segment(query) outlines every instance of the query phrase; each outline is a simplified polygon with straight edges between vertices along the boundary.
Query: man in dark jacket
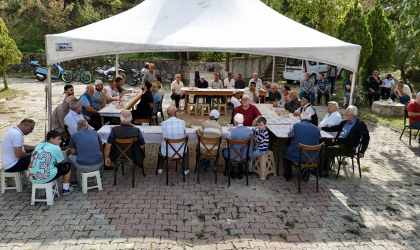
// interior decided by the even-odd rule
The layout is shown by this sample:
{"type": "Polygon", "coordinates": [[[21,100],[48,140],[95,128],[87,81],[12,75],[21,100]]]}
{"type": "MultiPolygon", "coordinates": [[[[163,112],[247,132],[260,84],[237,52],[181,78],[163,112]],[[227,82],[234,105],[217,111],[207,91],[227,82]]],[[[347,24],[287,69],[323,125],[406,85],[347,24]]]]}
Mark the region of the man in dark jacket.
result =
{"type": "Polygon", "coordinates": [[[238,74],[237,76],[237,80],[235,82],[235,89],[242,89],[246,88],[246,84],[244,80],[242,80],[242,74],[238,74]]]}
{"type": "MultiPolygon", "coordinates": [[[[196,81],[195,86],[198,88],[202,88],[207,89],[208,87],[209,86],[207,81],[206,81],[204,76],[201,76],[199,80],[196,81]]],[[[197,103],[197,99],[199,96],[200,95],[195,95],[194,98],[194,103],[197,103]]],[[[210,96],[206,96],[206,103],[210,103],[210,96]]]]}
{"type": "Polygon", "coordinates": [[[374,70],[372,73],[372,75],[368,77],[366,84],[366,89],[368,93],[368,97],[369,101],[371,107],[372,105],[372,100],[374,97],[374,101],[375,101],[379,100],[381,93],[380,89],[380,85],[382,85],[382,81],[380,77],[377,75],[379,75],[378,70],[374,70]]]}
{"type": "Polygon", "coordinates": [[[150,90],[152,85],[147,81],[146,81],[145,85],[147,89],[142,95],[139,104],[137,104],[137,109],[132,111],[131,110],[133,119],[148,119],[151,115],[152,111],[150,109],[149,103],[153,103],[153,96],[150,90]]]}
{"type": "Polygon", "coordinates": [[[323,177],[328,177],[328,171],[330,167],[331,161],[334,157],[355,153],[359,144],[361,136],[362,138],[362,144],[361,149],[359,153],[359,158],[363,158],[366,150],[368,146],[370,138],[369,136],[369,132],[365,123],[357,118],[357,108],[354,106],[350,106],[346,109],[345,114],[346,119],[336,126],[328,127],[322,127],[318,128],[328,132],[338,132],[336,136],[336,140],[334,144],[329,146],[325,147],[323,163],[323,177]]]}

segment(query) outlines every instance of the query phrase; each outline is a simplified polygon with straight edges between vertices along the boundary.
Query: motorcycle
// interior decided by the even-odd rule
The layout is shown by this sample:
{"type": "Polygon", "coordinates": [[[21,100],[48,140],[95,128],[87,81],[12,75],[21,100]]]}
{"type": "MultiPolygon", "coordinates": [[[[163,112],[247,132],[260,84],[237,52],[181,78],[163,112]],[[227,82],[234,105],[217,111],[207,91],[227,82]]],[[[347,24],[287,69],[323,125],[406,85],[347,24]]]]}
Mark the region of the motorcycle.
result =
{"type": "Polygon", "coordinates": [[[136,71],[135,69],[131,69],[131,70],[134,74],[134,75],[129,77],[128,82],[130,86],[134,86],[138,83],[141,82],[144,75],[144,72],[142,71],[136,71]]]}
{"type": "MultiPolygon", "coordinates": [[[[116,76],[116,71],[114,66],[107,69],[102,68],[98,67],[95,71],[99,74],[97,77],[97,79],[101,79],[102,80],[107,79],[107,80],[111,79],[113,80],[116,76]]],[[[124,71],[123,69],[119,68],[118,71],[118,75],[120,75],[123,79],[123,85],[125,81],[125,74],[121,72],[125,72],[124,71]]]]}
{"type": "MultiPolygon", "coordinates": [[[[65,71],[60,65],[60,63],[55,63],[54,66],[56,66],[58,70],[58,74],[55,76],[51,75],[51,79],[62,79],[64,82],[69,83],[73,80],[72,73],[69,71],[65,71]]],[[[40,67],[39,63],[36,61],[31,61],[30,64],[33,67],[37,67],[35,74],[35,75],[39,81],[43,81],[46,80],[47,76],[47,68],[43,67],[40,67]]]]}

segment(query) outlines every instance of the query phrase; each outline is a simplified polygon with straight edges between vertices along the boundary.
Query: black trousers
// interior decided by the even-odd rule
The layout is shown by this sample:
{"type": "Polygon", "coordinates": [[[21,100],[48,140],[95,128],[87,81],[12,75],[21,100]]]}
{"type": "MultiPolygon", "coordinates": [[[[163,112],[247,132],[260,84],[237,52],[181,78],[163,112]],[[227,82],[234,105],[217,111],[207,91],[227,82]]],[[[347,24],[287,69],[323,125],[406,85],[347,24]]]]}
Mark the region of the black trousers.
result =
{"type": "Polygon", "coordinates": [[[382,87],[381,92],[382,98],[384,98],[389,99],[391,94],[390,95],[391,89],[392,88],[388,88],[382,87]],[[386,98],[385,96],[386,94],[386,98]]]}
{"type": "Polygon", "coordinates": [[[378,101],[381,95],[381,94],[380,90],[375,90],[375,92],[374,93],[369,90],[368,91],[368,98],[370,106],[372,106],[373,103],[372,98],[374,101],[378,101]]]}
{"type": "Polygon", "coordinates": [[[95,115],[91,115],[93,116],[90,116],[90,120],[86,122],[91,126],[97,131],[101,128],[101,120],[100,116],[95,115]]]}
{"type": "Polygon", "coordinates": [[[175,100],[176,106],[178,109],[179,107],[179,100],[181,99],[185,99],[185,95],[184,94],[181,98],[180,95],[176,94],[172,94],[171,97],[172,100],[175,100]]]}

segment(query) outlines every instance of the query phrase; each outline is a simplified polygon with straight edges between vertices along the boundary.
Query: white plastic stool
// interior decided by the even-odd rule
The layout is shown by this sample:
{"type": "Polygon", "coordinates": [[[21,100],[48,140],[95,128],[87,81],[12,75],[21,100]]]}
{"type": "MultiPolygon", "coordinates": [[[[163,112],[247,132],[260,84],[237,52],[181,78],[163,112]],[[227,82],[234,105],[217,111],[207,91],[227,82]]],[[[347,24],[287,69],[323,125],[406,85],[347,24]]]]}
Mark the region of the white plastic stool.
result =
{"type": "Polygon", "coordinates": [[[102,185],[101,181],[100,174],[99,170],[96,170],[96,171],[84,173],[85,172],[80,173],[82,174],[82,193],[85,194],[86,194],[88,189],[98,188],[98,190],[102,190],[102,185]],[[96,177],[96,185],[88,187],[88,180],[86,180],[90,177],[96,177]]]}
{"type": "Polygon", "coordinates": [[[1,193],[5,193],[5,190],[16,189],[18,193],[19,192],[22,192],[22,188],[21,173],[19,172],[5,172],[4,169],[1,172],[1,183],[2,181],[1,193]],[[15,179],[15,186],[13,187],[6,187],[6,177],[14,177],[15,179]]]}
{"type": "Polygon", "coordinates": [[[57,181],[55,180],[49,183],[40,184],[32,183],[32,194],[31,205],[35,205],[35,202],[47,202],[47,205],[53,205],[54,201],[54,196],[57,195],[57,197],[60,197],[58,188],[57,181]],[[38,189],[45,189],[45,193],[46,197],[45,199],[37,199],[35,198],[36,190],[38,189]]]}

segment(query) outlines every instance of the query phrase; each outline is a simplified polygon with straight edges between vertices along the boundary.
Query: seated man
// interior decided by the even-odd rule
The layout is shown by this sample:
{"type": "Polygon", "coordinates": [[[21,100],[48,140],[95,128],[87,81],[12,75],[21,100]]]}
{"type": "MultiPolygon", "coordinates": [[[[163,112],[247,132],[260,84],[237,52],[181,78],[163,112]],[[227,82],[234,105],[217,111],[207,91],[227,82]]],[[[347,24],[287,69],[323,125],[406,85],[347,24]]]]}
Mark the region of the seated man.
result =
{"type": "Polygon", "coordinates": [[[235,82],[235,89],[245,89],[246,85],[245,81],[243,80],[242,79],[242,74],[238,74],[237,76],[237,80],[235,82]]]}
{"type": "Polygon", "coordinates": [[[68,98],[70,96],[74,96],[74,89],[73,85],[67,84],[64,87],[64,91],[65,97],[63,101],[67,100],[65,99],[68,98]]]}
{"type": "MultiPolygon", "coordinates": [[[[196,82],[195,86],[198,88],[203,88],[205,89],[209,87],[209,85],[207,81],[206,81],[204,76],[201,76],[199,80],[196,82]]],[[[206,95],[208,96],[205,96],[206,100],[206,103],[210,103],[210,96],[206,95]]],[[[194,103],[197,103],[197,99],[199,96],[200,95],[195,95],[194,98],[194,103]]]]}
{"type": "MultiPolygon", "coordinates": [[[[203,122],[202,125],[198,128],[197,133],[198,135],[209,138],[216,138],[222,136],[222,127],[217,121],[220,115],[220,113],[215,109],[210,112],[210,120],[203,122]]],[[[197,146],[196,150],[198,153],[199,149],[202,154],[203,154],[207,152],[205,146],[209,149],[213,148],[214,143],[206,143],[204,147],[203,143],[201,144],[200,145],[200,149],[198,143],[197,146]]],[[[204,163],[200,162],[200,166],[203,165],[205,166],[201,169],[201,171],[208,172],[210,171],[210,161],[204,161],[204,163]]],[[[219,146],[215,146],[212,151],[212,155],[216,155],[219,146]]]]}
{"type": "Polygon", "coordinates": [[[259,92],[256,87],[256,83],[255,82],[251,82],[249,86],[249,88],[245,88],[244,90],[244,94],[242,95],[246,95],[250,97],[250,103],[254,104],[258,103],[259,99],[259,92]]]}
{"type": "Polygon", "coordinates": [[[234,89],[233,91],[233,95],[231,99],[231,102],[233,106],[233,109],[237,109],[236,108],[241,105],[240,99],[239,101],[241,95],[238,89],[234,89]]]}
{"type": "Polygon", "coordinates": [[[77,130],[71,137],[69,146],[71,155],[68,156],[68,160],[71,165],[71,186],[77,186],[77,176],[76,169],[82,172],[92,172],[98,170],[100,171],[100,176],[103,177],[103,157],[100,148],[102,142],[97,132],[92,130],[87,129],[89,126],[85,120],[79,120],[77,123],[77,130]]]}
{"type": "Polygon", "coordinates": [[[365,123],[357,118],[357,108],[354,106],[350,106],[346,109],[345,114],[346,120],[335,126],[329,127],[319,127],[319,129],[329,132],[338,132],[336,136],[336,142],[332,145],[325,147],[324,153],[323,166],[323,170],[322,177],[328,177],[328,171],[330,167],[331,161],[334,157],[342,155],[351,154],[357,152],[357,148],[362,136],[362,143],[361,150],[359,153],[359,158],[363,158],[366,150],[368,146],[370,138],[369,136],[369,132],[365,123]]]}
{"type": "Polygon", "coordinates": [[[101,127],[101,119],[99,115],[99,108],[98,104],[93,96],[95,91],[93,86],[90,85],[86,87],[86,92],[81,95],[79,99],[82,105],[82,114],[90,118],[88,122],[91,126],[95,128],[95,130],[99,130],[101,127]]]}
{"type": "Polygon", "coordinates": [[[301,101],[299,100],[297,91],[293,90],[291,91],[289,91],[289,98],[287,97],[283,98],[285,99],[285,103],[284,108],[291,113],[292,113],[296,110],[301,107],[301,101]]]}
{"type": "Polygon", "coordinates": [[[154,109],[153,110],[153,115],[155,115],[157,113],[159,102],[162,101],[162,98],[158,90],[158,86],[155,82],[154,84],[153,82],[151,90],[153,98],[154,109]]]}
{"type": "MultiPolygon", "coordinates": [[[[350,79],[346,81],[345,90],[346,104],[345,103],[346,108],[348,107],[350,98],[351,86],[352,82],[353,74],[350,74],[350,79]]],[[[356,79],[354,89],[353,96],[356,100],[355,106],[358,107],[360,101],[360,97],[357,93],[358,83],[356,79]]]]}
{"type": "MultiPolygon", "coordinates": [[[[219,79],[220,75],[219,73],[215,73],[214,75],[214,79],[210,81],[209,86],[210,87],[213,89],[224,89],[224,87],[223,82],[219,79]]],[[[211,98],[216,98],[220,97],[221,99],[221,103],[224,103],[225,101],[225,96],[221,96],[213,95],[215,96],[211,96],[211,98]]]]}
{"type": "Polygon", "coordinates": [[[70,101],[76,98],[73,96],[68,96],[64,102],[60,104],[54,109],[52,117],[52,129],[60,133],[61,138],[64,139],[69,139],[65,130],[65,124],[64,119],[69,112],[70,110],[70,101]]]}
{"type": "MultiPolygon", "coordinates": [[[[131,112],[127,110],[123,110],[120,115],[121,126],[115,126],[111,129],[104,151],[105,163],[106,167],[111,165],[111,160],[110,156],[111,148],[114,142],[115,138],[120,139],[138,138],[137,145],[134,149],[136,155],[135,159],[131,150],[127,150],[125,153],[130,159],[135,160],[138,166],[142,166],[144,157],[145,142],[143,136],[141,132],[137,127],[133,127],[131,124],[132,117],[131,112]]],[[[122,152],[117,151],[118,154],[122,152]]],[[[122,150],[126,150],[123,147],[122,150]]],[[[117,155],[113,157],[118,157],[117,155]]]]}
{"type": "Polygon", "coordinates": [[[185,95],[183,91],[181,90],[184,86],[182,81],[181,80],[181,75],[179,74],[176,75],[176,80],[173,81],[171,85],[171,99],[174,100],[175,100],[176,108],[180,111],[179,104],[180,99],[185,99],[185,95]]]}
{"type": "MultiPolygon", "coordinates": [[[[80,120],[85,120],[90,119],[90,118],[81,114],[80,113],[82,109],[82,105],[80,101],[78,99],[74,99],[70,101],[70,110],[69,112],[64,119],[65,124],[68,126],[68,130],[71,136],[73,133],[77,132],[77,122],[80,120]]],[[[93,130],[93,127],[89,127],[90,130],[93,130]]]]}
{"type": "Polygon", "coordinates": [[[48,183],[53,181],[57,179],[61,176],[63,176],[63,186],[62,195],[65,196],[69,194],[73,191],[73,188],[69,186],[70,184],[70,178],[71,172],[69,163],[65,161],[60,147],[59,146],[61,142],[61,137],[59,132],[52,130],[47,133],[47,142],[41,143],[36,146],[32,155],[32,160],[28,169],[27,176],[32,183],[41,184],[48,183]]]}
{"type": "Polygon", "coordinates": [[[107,102],[106,101],[106,95],[107,91],[103,86],[103,82],[99,79],[95,81],[95,86],[94,95],[93,97],[99,109],[101,109],[105,107],[107,102]]]}
{"type": "Polygon", "coordinates": [[[153,103],[153,96],[151,91],[150,90],[152,85],[148,82],[145,83],[146,90],[141,97],[140,102],[137,104],[136,109],[131,111],[134,120],[135,119],[149,119],[151,115],[151,111],[150,108],[149,103],[153,103]]]}
{"type": "Polygon", "coordinates": [[[257,107],[251,104],[250,103],[250,99],[248,95],[243,95],[242,100],[242,105],[237,107],[234,113],[234,117],[238,114],[242,114],[243,116],[244,121],[240,123],[246,126],[255,126],[257,123],[258,118],[262,116],[260,112],[257,107]]]}
{"type": "Polygon", "coordinates": [[[256,88],[264,88],[263,85],[262,80],[258,77],[258,73],[254,73],[253,76],[254,77],[249,80],[249,88],[251,84],[253,81],[256,85],[256,88]]]}
{"type": "MultiPolygon", "coordinates": [[[[122,86],[124,79],[122,77],[118,76],[118,78],[117,76],[115,80],[116,86],[116,88],[119,94],[119,95],[121,99],[124,94],[125,89],[122,86]]],[[[153,79],[154,81],[154,78],[153,79]]]]}
{"type": "Polygon", "coordinates": [[[155,78],[155,82],[158,86],[159,93],[160,93],[162,97],[163,99],[164,93],[164,89],[161,82],[162,80],[160,76],[158,76],[155,78]]]}
{"type": "Polygon", "coordinates": [[[31,159],[31,153],[36,146],[24,145],[24,135],[27,135],[32,132],[35,126],[35,122],[30,119],[23,119],[19,125],[15,126],[7,131],[3,137],[1,141],[1,159],[2,165],[6,172],[20,172],[28,169],[31,159]]]}
{"type": "MultiPolygon", "coordinates": [[[[320,132],[316,127],[312,125],[310,121],[311,117],[310,112],[302,112],[300,115],[301,121],[300,123],[296,123],[293,125],[293,129],[289,132],[289,136],[293,138],[284,156],[283,161],[284,171],[283,175],[286,179],[286,181],[290,181],[292,177],[292,162],[299,162],[300,149],[297,145],[300,143],[306,145],[312,146],[319,145],[319,141],[321,137],[320,132]]],[[[302,162],[304,163],[309,160],[304,153],[302,156],[302,162]]],[[[308,153],[309,157],[313,157],[316,151],[309,151],[308,153]]],[[[315,161],[317,163],[318,156],[315,161]]]]}
{"type": "Polygon", "coordinates": [[[341,116],[338,112],[337,110],[338,108],[338,103],[334,101],[330,101],[328,102],[327,111],[328,112],[326,115],[319,125],[319,127],[331,127],[340,124],[342,120],[341,116]]]}
{"type": "Polygon", "coordinates": [[[385,79],[383,84],[382,85],[381,92],[382,98],[386,99],[390,98],[391,92],[392,89],[395,83],[393,79],[391,74],[388,74],[385,79]]]}
{"type": "Polygon", "coordinates": [[[313,90],[314,84],[314,80],[312,79],[310,79],[310,75],[311,74],[307,73],[305,74],[305,78],[301,80],[300,85],[301,90],[300,93],[300,98],[301,100],[304,95],[310,95],[311,97],[311,105],[314,105],[315,99],[315,93],[313,90]]]}
{"type": "Polygon", "coordinates": [[[393,94],[391,94],[391,98],[394,102],[396,98],[398,100],[402,103],[401,104],[409,103],[411,101],[412,95],[411,91],[409,86],[405,84],[403,80],[399,80],[393,94]]]}
{"type": "Polygon", "coordinates": [[[366,89],[368,93],[367,93],[370,105],[371,107],[372,105],[372,100],[374,97],[374,101],[378,101],[380,97],[381,93],[380,89],[380,85],[382,85],[382,81],[380,77],[377,75],[379,75],[378,70],[374,69],[371,76],[369,76],[366,82],[366,89]]]}
{"type": "Polygon", "coordinates": [[[224,81],[224,88],[227,89],[234,89],[235,87],[235,80],[233,78],[233,74],[234,73],[230,72],[229,71],[228,76],[224,81]]]}
{"type": "MultiPolygon", "coordinates": [[[[417,129],[420,129],[420,92],[418,92],[414,100],[408,104],[407,109],[408,114],[409,118],[409,124],[413,127],[417,129]]],[[[419,138],[419,144],[420,142],[420,136],[419,138]]]]}
{"type": "MultiPolygon", "coordinates": [[[[244,115],[240,114],[235,114],[234,119],[234,123],[236,127],[229,131],[228,138],[234,140],[243,140],[253,138],[253,130],[250,129],[244,126],[244,115]]],[[[242,179],[244,168],[244,164],[239,164],[238,169],[238,174],[237,172],[238,179],[242,179]]],[[[252,144],[252,140],[251,140],[248,153],[249,158],[251,159],[253,152],[252,144]]],[[[228,157],[228,152],[226,147],[222,152],[225,161],[228,157]]],[[[244,146],[242,145],[234,145],[235,149],[240,153],[244,146]]],[[[236,153],[232,147],[230,150],[230,157],[235,157],[236,153]]],[[[232,167],[232,171],[230,174],[231,178],[234,179],[237,177],[232,167]]],[[[242,150],[241,156],[246,160],[246,154],[247,154],[246,150],[242,150]]],[[[239,156],[234,160],[238,161],[243,160],[239,156]]]]}
{"type": "Polygon", "coordinates": [[[284,86],[281,91],[281,92],[283,96],[283,98],[279,99],[281,100],[276,103],[273,103],[273,105],[274,107],[283,108],[285,107],[286,99],[288,103],[290,99],[289,91],[291,90],[289,86],[284,86]]]}
{"type": "Polygon", "coordinates": [[[117,101],[122,98],[123,94],[124,93],[119,93],[117,88],[116,86],[116,82],[112,82],[103,90],[106,90],[106,103],[108,104],[113,101],[117,101]]]}
{"type": "MultiPolygon", "coordinates": [[[[186,125],[184,121],[177,118],[177,110],[174,106],[169,106],[167,110],[168,114],[168,119],[161,123],[162,129],[162,138],[176,139],[180,139],[186,136],[185,135],[186,125]]],[[[186,176],[189,172],[189,165],[188,146],[186,155],[184,165],[185,163],[185,169],[184,173],[186,176]]],[[[162,140],[160,151],[163,156],[166,157],[166,141],[162,140]]],[[[175,151],[170,146],[168,149],[168,157],[170,158],[175,155],[175,151]]],[[[177,150],[181,147],[182,143],[175,143],[171,145],[177,150]]],[[[182,156],[184,151],[185,143],[183,147],[177,152],[182,156]]],[[[158,174],[162,174],[163,170],[158,168],[158,174]]],[[[174,158],[179,158],[176,154],[174,158]]]]}
{"type": "Polygon", "coordinates": [[[310,120],[313,125],[318,126],[318,119],[316,111],[310,103],[310,96],[308,95],[304,95],[301,100],[301,107],[294,111],[293,114],[296,116],[300,116],[300,114],[306,111],[310,113],[311,117],[311,119],[310,120]]]}
{"type": "Polygon", "coordinates": [[[273,104],[279,102],[281,99],[281,95],[278,91],[277,84],[273,83],[272,82],[271,87],[269,94],[268,101],[265,102],[268,104],[273,104]]]}
{"type": "Polygon", "coordinates": [[[320,79],[318,80],[317,85],[318,103],[319,106],[320,104],[321,96],[324,95],[325,95],[326,99],[326,103],[328,103],[329,99],[329,95],[328,88],[329,83],[328,79],[325,79],[323,73],[320,73],[319,76],[320,79]]]}

